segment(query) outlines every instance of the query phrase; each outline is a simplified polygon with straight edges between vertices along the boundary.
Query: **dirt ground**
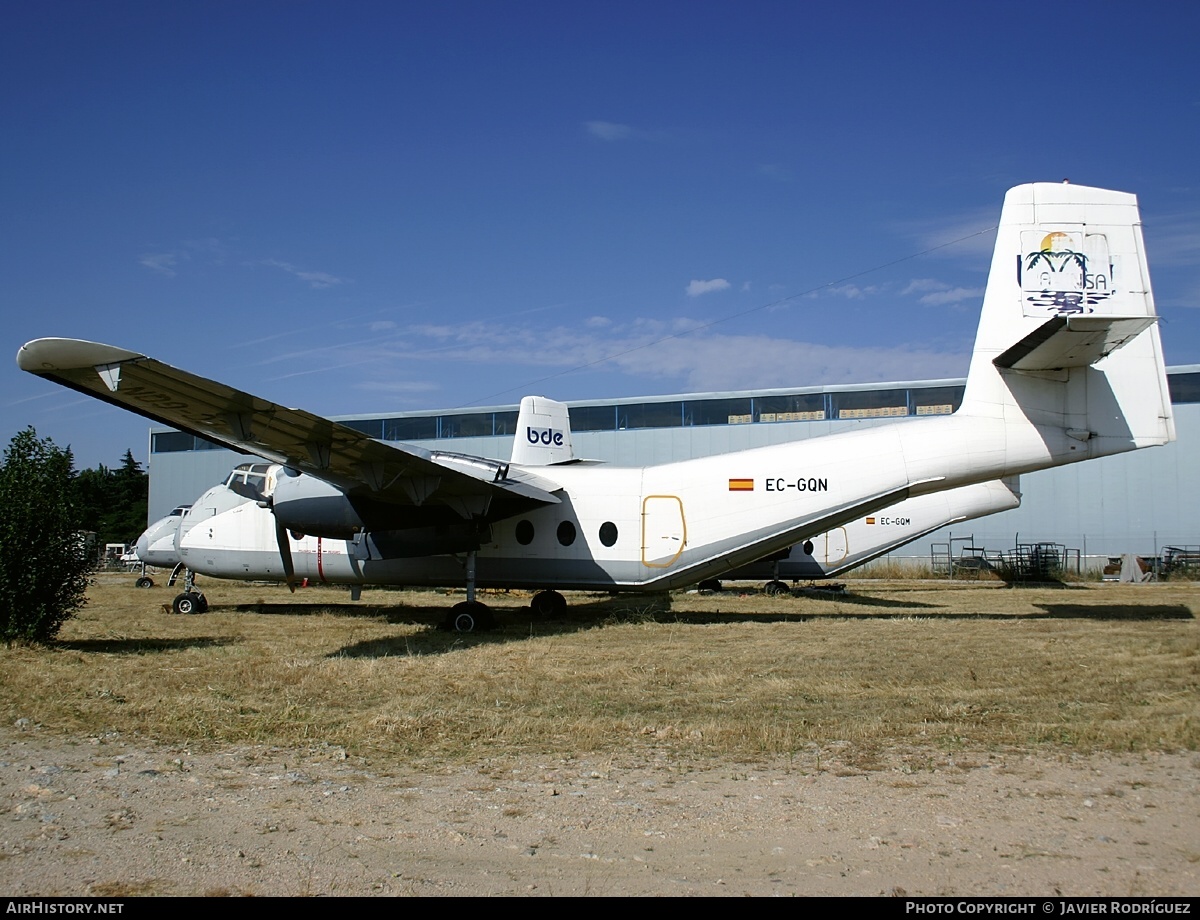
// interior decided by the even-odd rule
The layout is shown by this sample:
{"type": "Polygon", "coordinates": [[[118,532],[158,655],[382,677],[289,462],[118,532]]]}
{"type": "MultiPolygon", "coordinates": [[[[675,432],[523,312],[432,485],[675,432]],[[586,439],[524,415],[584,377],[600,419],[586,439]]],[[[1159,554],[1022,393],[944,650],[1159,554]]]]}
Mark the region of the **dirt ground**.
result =
{"type": "Polygon", "coordinates": [[[114,737],[68,741],[26,723],[0,729],[0,892],[9,895],[870,895],[1200,896],[1200,755],[1193,753],[1071,756],[1007,754],[951,755],[913,750],[891,751],[869,772],[840,763],[835,749],[810,760],[761,765],[679,762],[665,752],[640,762],[510,758],[438,774],[379,775],[335,747],[296,751],[247,747],[201,754],[114,737]]]}

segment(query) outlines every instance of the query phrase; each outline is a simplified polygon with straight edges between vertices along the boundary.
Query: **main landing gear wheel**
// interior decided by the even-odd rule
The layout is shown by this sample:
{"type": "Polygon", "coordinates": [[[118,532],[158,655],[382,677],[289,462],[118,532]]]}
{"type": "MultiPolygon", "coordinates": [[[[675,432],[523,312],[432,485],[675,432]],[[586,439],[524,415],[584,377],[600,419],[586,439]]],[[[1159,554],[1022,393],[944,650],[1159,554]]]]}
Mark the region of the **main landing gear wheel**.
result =
{"type": "Polygon", "coordinates": [[[178,614],[202,614],[208,610],[208,602],[202,593],[188,592],[178,595],[173,602],[173,611],[178,614]]]}
{"type": "Polygon", "coordinates": [[[707,579],[701,581],[697,586],[699,591],[705,592],[720,593],[723,589],[723,585],[719,579],[707,579]]]}
{"type": "Polygon", "coordinates": [[[789,589],[787,583],[777,580],[773,580],[765,584],[763,589],[764,593],[770,596],[774,596],[788,593],[789,589]]]}
{"type": "Polygon", "coordinates": [[[564,597],[557,591],[547,590],[535,594],[530,603],[530,607],[537,616],[551,618],[559,618],[566,614],[567,605],[564,597]]]}
{"type": "Polygon", "coordinates": [[[443,624],[443,628],[453,631],[466,633],[489,629],[495,625],[495,618],[490,608],[485,604],[474,601],[464,601],[453,606],[443,624]]]}
{"type": "Polygon", "coordinates": [[[141,576],[135,582],[135,586],[138,588],[149,588],[154,586],[154,582],[153,579],[147,576],[141,576]]]}

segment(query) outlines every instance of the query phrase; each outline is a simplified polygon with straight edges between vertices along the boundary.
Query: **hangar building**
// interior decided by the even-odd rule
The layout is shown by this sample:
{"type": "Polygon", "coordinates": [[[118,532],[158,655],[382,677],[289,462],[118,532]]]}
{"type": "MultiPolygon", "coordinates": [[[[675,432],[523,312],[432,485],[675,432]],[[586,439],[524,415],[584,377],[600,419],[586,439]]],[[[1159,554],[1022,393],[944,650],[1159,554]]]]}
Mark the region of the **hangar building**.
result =
{"type": "MultiPolygon", "coordinates": [[[[1021,476],[1022,507],[940,530],[903,548],[894,555],[929,558],[932,545],[963,542],[999,552],[1020,543],[1058,543],[1092,558],[1128,553],[1157,557],[1164,546],[1198,546],[1200,537],[1200,364],[1167,368],[1178,438],[1176,443],[1021,476]]],[[[710,393],[568,402],[576,455],[623,465],[646,465],[809,438],[851,428],[954,412],[962,400],[964,378],[855,385],[710,393]]],[[[380,439],[507,460],[516,426],[517,405],[478,409],[336,417],[336,421],[380,439]]],[[[196,436],[156,427],[150,431],[150,520],[157,520],[178,505],[193,502],[205,489],[222,480],[245,457],[196,436]]]]}

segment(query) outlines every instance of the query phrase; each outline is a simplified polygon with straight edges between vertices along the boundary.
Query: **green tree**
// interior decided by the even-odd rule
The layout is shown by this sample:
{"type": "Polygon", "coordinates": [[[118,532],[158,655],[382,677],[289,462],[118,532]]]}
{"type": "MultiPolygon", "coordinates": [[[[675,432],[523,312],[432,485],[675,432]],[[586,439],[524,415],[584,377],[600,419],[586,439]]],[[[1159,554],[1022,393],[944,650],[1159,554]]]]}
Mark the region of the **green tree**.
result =
{"type": "Polygon", "coordinates": [[[133,543],[147,526],[148,504],[148,475],[134,458],[131,451],[127,449],[118,468],[112,472],[114,488],[114,501],[111,513],[105,523],[118,536],[105,542],[118,542],[133,543]]]}
{"type": "Polygon", "coordinates": [[[69,449],[60,449],[49,439],[38,439],[32,426],[15,435],[6,451],[0,473],[0,637],[10,646],[17,641],[46,643],[56,636],[63,623],[85,604],[89,560],[73,502],[73,458],[69,449]]]}
{"type": "Polygon", "coordinates": [[[94,469],[83,469],[75,475],[73,485],[74,502],[81,522],[90,530],[97,532],[97,542],[101,545],[109,543],[133,543],[147,525],[148,494],[148,476],[134,458],[131,451],[127,449],[118,468],[110,469],[101,464],[94,469]]]}

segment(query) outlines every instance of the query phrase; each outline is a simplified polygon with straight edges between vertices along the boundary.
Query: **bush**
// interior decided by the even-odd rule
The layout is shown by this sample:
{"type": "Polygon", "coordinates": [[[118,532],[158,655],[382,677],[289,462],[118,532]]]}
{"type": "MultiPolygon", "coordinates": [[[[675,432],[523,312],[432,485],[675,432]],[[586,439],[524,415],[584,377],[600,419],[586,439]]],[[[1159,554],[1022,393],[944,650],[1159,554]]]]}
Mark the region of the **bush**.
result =
{"type": "Polygon", "coordinates": [[[70,450],[61,450],[49,439],[39,440],[31,427],[13,437],[0,468],[0,637],[10,646],[17,641],[46,643],[54,638],[64,622],[86,603],[85,594],[89,564],[86,546],[72,502],[72,456],[70,450]]]}

